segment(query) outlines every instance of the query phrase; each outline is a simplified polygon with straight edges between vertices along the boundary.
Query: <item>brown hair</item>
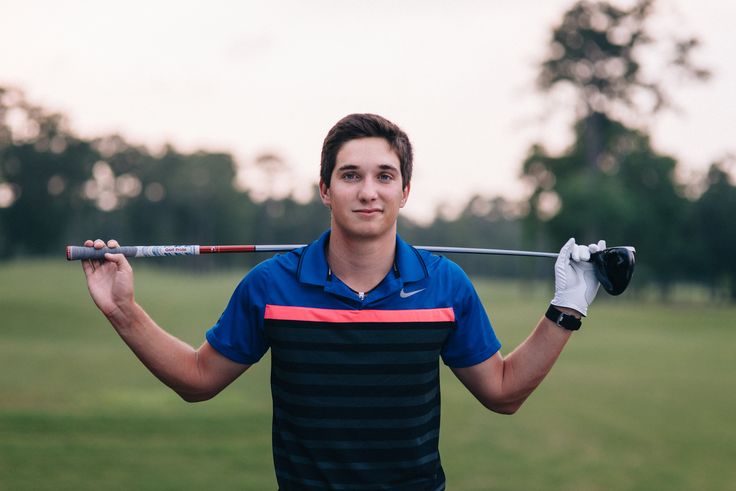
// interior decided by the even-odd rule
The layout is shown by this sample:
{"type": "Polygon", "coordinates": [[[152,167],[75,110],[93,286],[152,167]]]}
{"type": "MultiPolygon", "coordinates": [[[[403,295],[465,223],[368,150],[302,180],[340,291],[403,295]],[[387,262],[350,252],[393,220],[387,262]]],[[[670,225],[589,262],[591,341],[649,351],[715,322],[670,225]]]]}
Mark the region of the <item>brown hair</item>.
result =
{"type": "Polygon", "coordinates": [[[336,157],[343,144],[354,139],[373,137],[384,138],[399,158],[402,181],[402,188],[406,188],[411,179],[413,160],[413,154],[411,144],[405,132],[395,124],[378,115],[372,114],[350,114],[339,121],[330,129],[323,143],[321,156],[320,177],[328,188],[330,185],[332,173],[336,164],[336,157]]]}

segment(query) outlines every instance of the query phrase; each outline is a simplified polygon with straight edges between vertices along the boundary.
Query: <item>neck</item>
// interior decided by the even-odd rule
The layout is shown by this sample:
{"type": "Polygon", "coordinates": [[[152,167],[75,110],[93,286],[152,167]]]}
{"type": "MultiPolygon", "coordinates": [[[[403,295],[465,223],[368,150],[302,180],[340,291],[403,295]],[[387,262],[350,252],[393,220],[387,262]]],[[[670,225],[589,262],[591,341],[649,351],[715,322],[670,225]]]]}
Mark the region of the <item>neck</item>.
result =
{"type": "Polygon", "coordinates": [[[396,233],[390,234],[373,239],[347,237],[333,229],[330,236],[327,260],[332,272],[342,281],[353,290],[360,292],[366,292],[376,287],[393,267],[395,253],[396,233]]]}

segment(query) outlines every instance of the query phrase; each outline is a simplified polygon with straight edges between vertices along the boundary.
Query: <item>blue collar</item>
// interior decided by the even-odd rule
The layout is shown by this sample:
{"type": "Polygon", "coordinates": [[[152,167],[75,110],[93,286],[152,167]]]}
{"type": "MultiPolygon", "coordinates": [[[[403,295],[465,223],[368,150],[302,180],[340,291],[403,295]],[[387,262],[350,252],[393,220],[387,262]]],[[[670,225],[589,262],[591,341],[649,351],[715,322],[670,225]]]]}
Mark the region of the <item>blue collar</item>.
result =
{"type": "MultiPolygon", "coordinates": [[[[320,238],[304,248],[300,257],[297,272],[297,278],[299,282],[316,285],[326,286],[330,280],[330,271],[326,257],[326,246],[329,241],[330,229],[322,234],[320,238]]],[[[420,281],[428,277],[427,267],[423,259],[417,250],[400,238],[397,233],[396,242],[395,269],[388,274],[397,277],[399,285],[412,282],[420,281]]]]}

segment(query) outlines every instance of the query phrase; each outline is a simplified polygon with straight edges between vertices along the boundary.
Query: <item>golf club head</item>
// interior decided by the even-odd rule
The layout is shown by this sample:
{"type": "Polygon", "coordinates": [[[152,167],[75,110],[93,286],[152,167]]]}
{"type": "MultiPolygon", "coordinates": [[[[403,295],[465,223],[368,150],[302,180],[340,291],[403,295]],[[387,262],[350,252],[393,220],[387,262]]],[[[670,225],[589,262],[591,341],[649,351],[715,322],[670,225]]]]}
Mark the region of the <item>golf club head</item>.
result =
{"type": "Polygon", "coordinates": [[[595,267],[594,269],[596,277],[605,290],[612,295],[618,295],[624,292],[628,285],[632,277],[635,264],[635,248],[630,246],[621,246],[608,248],[591,254],[591,261],[595,267]]]}

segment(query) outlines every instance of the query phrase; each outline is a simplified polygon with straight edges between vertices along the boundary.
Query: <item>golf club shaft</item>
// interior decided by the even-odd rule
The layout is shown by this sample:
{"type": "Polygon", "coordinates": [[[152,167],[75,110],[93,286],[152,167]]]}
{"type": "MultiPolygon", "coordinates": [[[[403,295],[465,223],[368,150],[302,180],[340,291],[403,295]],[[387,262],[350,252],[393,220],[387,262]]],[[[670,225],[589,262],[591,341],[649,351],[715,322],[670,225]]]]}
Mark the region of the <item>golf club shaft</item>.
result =
{"type": "MultiPolygon", "coordinates": [[[[305,246],[297,244],[279,245],[218,245],[209,246],[201,245],[136,246],[123,246],[116,248],[106,248],[96,249],[91,247],[75,246],[67,246],[66,251],[67,260],[83,260],[92,259],[103,260],[106,253],[118,253],[128,257],[151,257],[184,256],[225,253],[255,253],[260,252],[269,253],[290,251],[305,246]]],[[[559,253],[514,250],[479,248],[431,246],[417,246],[415,248],[441,254],[477,254],[557,258],[559,253]]]]}

